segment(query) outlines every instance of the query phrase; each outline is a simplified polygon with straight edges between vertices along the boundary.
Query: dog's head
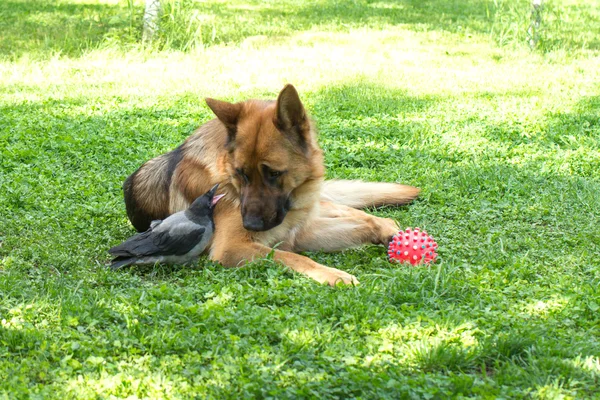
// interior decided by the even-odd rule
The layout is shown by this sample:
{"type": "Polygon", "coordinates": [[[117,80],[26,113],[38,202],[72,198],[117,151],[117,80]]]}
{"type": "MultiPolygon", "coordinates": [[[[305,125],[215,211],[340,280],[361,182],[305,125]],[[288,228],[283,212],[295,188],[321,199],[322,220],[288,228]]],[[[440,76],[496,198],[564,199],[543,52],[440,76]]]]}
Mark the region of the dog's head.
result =
{"type": "Polygon", "coordinates": [[[276,102],[272,102],[252,100],[239,103],[230,103],[212,99],[206,99],[207,104],[227,129],[227,137],[228,161],[226,166],[231,182],[239,194],[243,224],[246,229],[252,231],[266,231],[281,224],[294,201],[294,192],[308,181],[321,178],[323,174],[322,154],[317,144],[314,132],[295,88],[288,84],[281,91],[276,102]]]}

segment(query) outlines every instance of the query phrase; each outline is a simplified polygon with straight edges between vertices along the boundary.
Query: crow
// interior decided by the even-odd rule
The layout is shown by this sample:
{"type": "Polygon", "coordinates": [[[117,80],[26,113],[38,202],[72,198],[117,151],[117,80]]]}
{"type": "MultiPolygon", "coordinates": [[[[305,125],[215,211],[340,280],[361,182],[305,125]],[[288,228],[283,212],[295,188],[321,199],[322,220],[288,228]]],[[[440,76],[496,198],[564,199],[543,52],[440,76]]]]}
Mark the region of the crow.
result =
{"type": "Polygon", "coordinates": [[[223,195],[215,195],[218,187],[218,183],[209,191],[195,200],[188,209],[175,213],[163,220],[154,220],[147,231],[135,235],[119,245],[111,248],[109,252],[114,258],[109,268],[116,270],[129,265],[137,265],[161,263],[170,264],[184,264],[195,260],[204,251],[213,235],[214,230],[213,209],[218,201],[223,195]]]}

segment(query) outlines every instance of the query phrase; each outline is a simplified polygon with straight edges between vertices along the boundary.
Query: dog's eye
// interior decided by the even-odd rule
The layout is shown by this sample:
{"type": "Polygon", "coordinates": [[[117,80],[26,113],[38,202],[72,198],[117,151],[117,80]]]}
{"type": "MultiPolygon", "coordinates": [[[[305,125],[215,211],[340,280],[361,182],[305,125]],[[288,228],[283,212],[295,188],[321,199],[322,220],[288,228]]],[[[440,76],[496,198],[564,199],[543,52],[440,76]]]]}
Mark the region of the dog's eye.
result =
{"type": "Polygon", "coordinates": [[[237,168],[236,170],[236,174],[246,183],[250,182],[249,181],[249,178],[246,174],[241,168],[237,168]]]}
{"type": "Polygon", "coordinates": [[[282,173],[281,171],[277,171],[269,170],[268,175],[271,178],[276,178],[282,175],[282,173]]]}
{"type": "Polygon", "coordinates": [[[271,182],[273,182],[282,175],[283,175],[285,171],[277,171],[270,168],[265,165],[263,167],[263,174],[266,179],[271,182]]]}

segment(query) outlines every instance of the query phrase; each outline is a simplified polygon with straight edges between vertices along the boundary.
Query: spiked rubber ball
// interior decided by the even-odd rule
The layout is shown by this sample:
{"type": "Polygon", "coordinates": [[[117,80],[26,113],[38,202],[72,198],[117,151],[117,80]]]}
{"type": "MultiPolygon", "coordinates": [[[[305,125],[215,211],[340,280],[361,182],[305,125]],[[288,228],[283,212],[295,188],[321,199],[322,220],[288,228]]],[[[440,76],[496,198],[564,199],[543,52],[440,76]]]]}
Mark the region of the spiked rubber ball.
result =
{"type": "Polygon", "coordinates": [[[407,227],[406,230],[400,232],[393,236],[392,240],[389,244],[388,249],[388,255],[390,262],[397,263],[409,262],[413,265],[424,264],[429,264],[434,262],[437,256],[437,244],[432,236],[428,235],[426,231],[422,231],[418,228],[412,229],[407,227]]]}

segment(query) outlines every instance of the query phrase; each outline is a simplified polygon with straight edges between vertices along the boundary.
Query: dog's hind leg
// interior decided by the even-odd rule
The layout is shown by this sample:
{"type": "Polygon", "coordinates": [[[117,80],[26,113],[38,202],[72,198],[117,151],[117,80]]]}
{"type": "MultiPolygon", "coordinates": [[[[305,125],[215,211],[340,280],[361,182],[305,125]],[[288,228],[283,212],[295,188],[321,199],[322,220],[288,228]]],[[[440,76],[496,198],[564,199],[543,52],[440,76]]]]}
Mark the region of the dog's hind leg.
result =
{"type": "Polygon", "coordinates": [[[294,251],[321,251],[332,252],[360,246],[366,244],[378,244],[387,245],[394,234],[398,232],[398,226],[393,220],[370,215],[360,210],[345,206],[321,201],[319,215],[307,222],[307,223],[294,239],[294,251]]]}
{"type": "Polygon", "coordinates": [[[328,180],[323,183],[320,200],[355,208],[377,207],[385,205],[399,205],[408,203],[413,200],[418,196],[420,189],[415,187],[393,183],[375,182],[367,182],[356,180],[328,180]]]}

